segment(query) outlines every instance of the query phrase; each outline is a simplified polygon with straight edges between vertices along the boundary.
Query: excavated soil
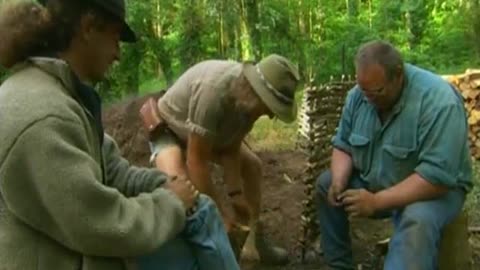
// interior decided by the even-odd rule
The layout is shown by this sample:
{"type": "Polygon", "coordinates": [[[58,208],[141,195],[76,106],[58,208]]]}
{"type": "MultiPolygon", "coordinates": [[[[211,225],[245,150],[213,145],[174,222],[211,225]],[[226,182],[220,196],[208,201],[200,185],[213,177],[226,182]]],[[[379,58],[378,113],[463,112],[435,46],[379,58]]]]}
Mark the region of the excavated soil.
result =
{"type": "MultiPolygon", "coordinates": [[[[271,267],[249,262],[242,262],[242,269],[327,269],[322,262],[321,255],[311,247],[308,251],[305,262],[301,262],[298,241],[302,233],[301,222],[301,202],[305,199],[304,186],[301,180],[306,161],[306,157],[298,151],[263,151],[257,153],[264,163],[264,175],[261,219],[265,224],[265,229],[268,236],[273,242],[289,250],[291,257],[291,265],[284,267],[271,267]]],[[[142,97],[106,106],[103,119],[106,132],[113,136],[119,145],[122,153],[133,165],[148,166],[148,160],[149,152],[147,139],[143,131],[138,114],[140,106],[147,97],[142,97]]],[[[376,254],[375,243],[387,237],[391,231],[391,225],[389,221],[368,220],[353,220],[352,231],[352,237],[355,259],[358,265],[358,269],[380,269],[381,258],[376,254]]],[[[473,269],[480,269],[478,251],[472,260],[476,262],[473,269]]],[[[161,94],[153,94],[157,97],[161,94]]]]}

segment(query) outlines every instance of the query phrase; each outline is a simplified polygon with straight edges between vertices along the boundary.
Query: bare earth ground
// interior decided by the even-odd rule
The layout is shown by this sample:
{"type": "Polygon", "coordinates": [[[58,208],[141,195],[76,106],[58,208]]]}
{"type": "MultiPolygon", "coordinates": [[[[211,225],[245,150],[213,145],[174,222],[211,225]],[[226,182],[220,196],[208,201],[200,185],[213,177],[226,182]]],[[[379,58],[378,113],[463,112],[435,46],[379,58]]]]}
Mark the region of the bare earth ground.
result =
{"type": "MultiPolygon", "coordinates": [[[[311,256],[308,264],[302,264],[300,261],[298,240],[302,232],[300,222],[301,210],[301,201],[305,199],[304,186],[301,180],[306,161],[306,157],[299,152],[290,150],[285,151],[263,151],[258,153],[264,164],[265,179],[263,185],[263,210],[260,218],[265,222],[266,232],[273,242],[289,250],[292,263],[286,267],[272,267],[264,266],[254,263],[242,262],[243,269],[269,269],[273,270],[288,269],[326,269],[319,255],[311,256]]],[[[138,118],[138,110],[144,98],[112,106],[105,111],[104,120],[106,131],[115,138],[122,150],[122,154],[134,164],[146,166],[149,153],[147,141],[138,118]]],[[[392,227],[388,221],[368,220],[355,220],[352,227],[352,236],[354,255],[359,269],[382,269],[376,268],[379,258],[373,250],[376,242],[389,236],[392,227]]],[[[480,269],[480,238],[471,236],[471,242],[475,250],[472,260],[476,263],[472,269],[480,269]]]]}

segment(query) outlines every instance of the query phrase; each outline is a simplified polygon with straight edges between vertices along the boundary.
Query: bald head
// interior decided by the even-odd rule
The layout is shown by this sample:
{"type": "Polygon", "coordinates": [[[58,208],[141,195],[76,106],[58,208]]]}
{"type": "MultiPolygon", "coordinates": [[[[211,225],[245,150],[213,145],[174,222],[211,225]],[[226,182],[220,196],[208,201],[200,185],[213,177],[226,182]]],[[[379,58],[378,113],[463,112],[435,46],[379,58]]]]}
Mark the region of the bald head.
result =
{"type": "Polygon", "coordinates": [[[357,81],[359,88],[367,99],[381,112],[389,112],[399,98],[403,87],[404,76],[403,61],[400,54],[391,44],[381,41],[374,41],[365,44],[360,48],[355,58],[357,81]]]}
{"type": "Polygon", "coordinates": [[[389,43],[382,41],[373,41],[365,44],[360,47],[355,58],[355,63],[357,70],[365,68],[374,64],[380,65],[384,69],[386,77],[390,80],[394,78],[398,71],[403,69],[403,60],[398,50],[389,43]]]}

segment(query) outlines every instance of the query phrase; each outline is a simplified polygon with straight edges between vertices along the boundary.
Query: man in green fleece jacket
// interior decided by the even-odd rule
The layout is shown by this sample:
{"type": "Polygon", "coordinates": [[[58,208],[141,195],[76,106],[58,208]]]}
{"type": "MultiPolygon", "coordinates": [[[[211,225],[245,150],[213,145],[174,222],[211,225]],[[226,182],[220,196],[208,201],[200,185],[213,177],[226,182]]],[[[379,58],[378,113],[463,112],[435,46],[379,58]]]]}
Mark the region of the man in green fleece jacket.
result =
{"type": "Polygon", "coordinates": [[[126,269],[136,266],[134,258],[150,254],[178,236],[186,226],[187,215],[198,200],[198,193],[188,179],[171,179],[156,169],[143,169],[130,166],[119,154],[118,148],[112,138],[104,135],[101,119],[101,101],[91,86],[101,79],[114,61],[119,59],[119,41],[133,42],[137,37],[124,21],[125,13],[124,0],[44,0],[42,6],[34,2],[11,2],[0,6],[0,31],[3,35],[0,47],[0,65],[8,69],[11,73],[0,89],[0,270],[61,269],[107,270],[126,269]]]}

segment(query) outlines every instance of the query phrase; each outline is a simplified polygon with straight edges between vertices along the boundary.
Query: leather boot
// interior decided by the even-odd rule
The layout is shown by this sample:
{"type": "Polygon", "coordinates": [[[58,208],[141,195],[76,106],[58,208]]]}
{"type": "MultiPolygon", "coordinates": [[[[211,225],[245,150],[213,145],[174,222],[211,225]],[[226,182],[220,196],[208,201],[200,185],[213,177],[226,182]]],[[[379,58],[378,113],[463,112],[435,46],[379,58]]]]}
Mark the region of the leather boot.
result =
{"type": "Polygon", "coordinates": [[[251,233],[246,241],[243,253],[244,258],[248,260],[254,260],[258,259],[262,264],[277,265],[285,265],[289,262],[288,253],[285,249],[272,245],[267,238],[263,230],[263,226],[260,222],[256,222],[252,229],[251,233]]]}

